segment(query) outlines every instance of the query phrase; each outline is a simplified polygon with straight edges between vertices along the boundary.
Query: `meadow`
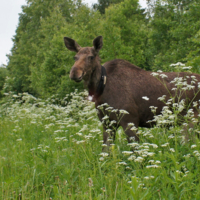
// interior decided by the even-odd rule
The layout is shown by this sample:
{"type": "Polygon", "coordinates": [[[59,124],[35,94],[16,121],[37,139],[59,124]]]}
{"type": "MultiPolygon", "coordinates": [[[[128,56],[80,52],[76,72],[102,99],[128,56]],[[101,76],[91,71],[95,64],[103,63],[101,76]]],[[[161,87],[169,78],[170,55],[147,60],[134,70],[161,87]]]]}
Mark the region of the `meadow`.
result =
{"type": "MultiPolygon", "coordinates": [[[[137,133],[140,138],[140,142],[127,143],[126,137],[122,128],[117,129],[116,139],[107,152],[101,152],[104,145],[102,139],[102,123],[107,123],[108,127],[117,122],[111,122],[105,117],[103,122],[99,121],[93,103],[87,100],[87,91],[81,92],[76,90],[61,100],[55,95],[45,100],[40,99],[26,93],[16,95],[12,92],[4,94],[5,98],[1,101],[0,113],[0,199],[6,200],[11,199],[47,200],[52,199],[110,200],[120,200],[124,199],[137,200],[160,199],[164,200],[181,199],[200,199],[200,141],[198,137],[200,130],[199,119],[195,119],[191,108],[182,119],[182,126],[177,122],[179,113],[185,108],[184,100],[174,104],[174,98],[167,101],[162,113],[153,119],[158,123],[152,129],[139,128],[137,133]],[[183,126],[188,127],[189,140],[184,139],[183,126]],[[194,125],[193,129],[186,125],[191,121],[194,125]]],[[[176,79],[176,86],[183,90],[192,89],[192,85],[185,85],[184,80],[176,79]]],[[[120,110],[117,115],[119,120],[125,115],[126,111],[120,110]]],[[[107,104],[103,105],[111,112],[116,111],[107,104]]],[[[194,109],[199,109],[198,102],[193,102],[194,109]]],[[[127,124],[135,130],[134,124],[127,124]]],[[[165,101],[164,95],[160,100],[165,101]]],[[[152,107],[152,113],[156,108],[152,107]]]]}

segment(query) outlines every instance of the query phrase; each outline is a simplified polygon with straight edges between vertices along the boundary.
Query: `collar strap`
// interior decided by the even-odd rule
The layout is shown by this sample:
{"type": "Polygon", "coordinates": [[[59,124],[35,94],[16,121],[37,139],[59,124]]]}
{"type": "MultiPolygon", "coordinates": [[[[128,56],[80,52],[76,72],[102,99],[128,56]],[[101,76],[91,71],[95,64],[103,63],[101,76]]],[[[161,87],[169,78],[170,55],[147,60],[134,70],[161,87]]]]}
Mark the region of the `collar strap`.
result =
{"type": "Polygon", "coordinates": [[[103,93],[106,83],[106,70],[104,66],[101,66],[101,77],[96,91],[94,95],[96,97],[102,96],[100,95],[103,93]]]}

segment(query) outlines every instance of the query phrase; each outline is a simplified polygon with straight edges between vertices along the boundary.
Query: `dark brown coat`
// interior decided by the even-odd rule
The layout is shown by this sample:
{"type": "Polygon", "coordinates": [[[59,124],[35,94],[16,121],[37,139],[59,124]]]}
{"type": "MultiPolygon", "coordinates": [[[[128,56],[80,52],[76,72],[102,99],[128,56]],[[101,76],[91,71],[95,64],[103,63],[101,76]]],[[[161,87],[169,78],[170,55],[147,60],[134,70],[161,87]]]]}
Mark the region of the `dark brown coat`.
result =
{"type": "MultiPolygon", "coordinates": [[[[174,72],[168,73],[162,73],[167,75],[169,78],[160,79],[165,81],[165,85],[162,83],[155,77],[150,74],[153,72],[146,71],[135,66],[127,61],[120,59],[118,59],[106,62],[104,65],[107,75],[105,88],[102,95],[93,99],[95,103],[96,108],[100,105],[106,103],[116,109],[123,109],[129,112],[129,114],[124,116],[118,125],[123,127],[126,132],[129,143],[130,142],[129,138],[134,136],[136,140],[140,140],[135,133],[129,129],[126,130],[128,123],[133,122],[136,127],[150,127],[153,125],[146,122],[153,119],[153,114],[151,111],[150,106],[158,106],[156,115],[160,113],[164,105],[164,103],[157,99],[163,95],[166,95],[166,99],[169,99],[170,97],[175,95],[175,91],[171,90],[174,86],[174,84],[170,83],[176,76],[182,77],[194,75],[200,83],[200,75],[196,74],[192,74],[182,72],[178,74],[174,72]],[[146,95],[149,99],[148,101],[143,99],[146,95]]],[[[75,63],[70,72],[70,78],[77,82],[83,80],[90,93],[95,93],[101,76],[101,65],[98,53],[103,45],[102,37],[100,36],[93,40],[93,47],[86,47],[82,48],[72,39],[65,37],[64,40],[66,46],[69,50],[77,52],[75,59],[75,63]]],[[[181,99],[186,98],[188,102],[200,100],[200,95],[196,82],[196,86],[194,90],[187,91],[187,93],[181,97],[181,99]]],[[[104,127],[104,143],[107,143],[108,133],[105,131],[106,127],[104,127]]],[[[100,120],[104,117],[103,112],[99,111],[98,115],[100,120]]],[[[115,114],[111,114],[109,120],[116,120],[115,114]]],[[[191,78],[187,79],[190,83],[191,78]]],[[[194,115],[198,115],[196,111],[194,115]]]]}

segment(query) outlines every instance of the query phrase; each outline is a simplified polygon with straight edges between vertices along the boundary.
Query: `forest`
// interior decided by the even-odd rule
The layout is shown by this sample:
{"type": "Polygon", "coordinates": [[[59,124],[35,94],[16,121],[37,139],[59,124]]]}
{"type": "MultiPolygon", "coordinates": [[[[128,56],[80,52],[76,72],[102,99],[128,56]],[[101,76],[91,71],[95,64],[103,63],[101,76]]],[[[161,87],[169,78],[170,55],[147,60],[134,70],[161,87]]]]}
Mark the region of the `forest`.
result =
{"type": "Polygon", "coordinates": [[[99,35],[103,35],[104,45],[100,53],[102,64],[109,60],[117,58],[124,59],[144,69],[154,71],[160,70],[165,71],[175,71],[169,64],[180,62],[192,67],[193,72],[200,73],[200,0],[147,0],[147,9],[142,9],[137,0],[100,0],[91,7],[82,3],[81,0],[74,1],[68,0],[27,0],[27,4],[22,7],[22,12],[19,17],[19,23],[13,41],[13,46],[11,52],[8,56],[9,61],[6,67],[0,69],[0,82],[1,98],[5,92],[13,91],[15,94],[26,92],[40,98],[47,98],[54,94],[62,98],[76,88],[83,89],[82,83],[78,84],[70,81],[69,76],[70,69],[73,64],[73,59],[74,53],[68,51],[65,47],[63,40],[64,36],[70,37],[74,39],[82,46],[92,46],[92,40],[99,35]]]}

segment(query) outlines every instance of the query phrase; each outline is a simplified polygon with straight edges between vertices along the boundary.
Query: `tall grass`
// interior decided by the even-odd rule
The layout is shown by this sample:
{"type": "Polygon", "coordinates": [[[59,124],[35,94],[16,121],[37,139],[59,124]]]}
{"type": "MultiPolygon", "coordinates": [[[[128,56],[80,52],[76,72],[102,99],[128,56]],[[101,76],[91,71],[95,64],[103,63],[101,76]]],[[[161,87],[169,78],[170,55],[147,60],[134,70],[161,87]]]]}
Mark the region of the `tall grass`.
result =
{"type": "MultiPolygon", "coordinates": [[[[86,100],[87,92],[79,93],[76,91],[61,101],[55,97],[43,101],[28,94],[13,95],[12,92],[8,94],[1,105],[0,118],[1,116],[0,127],[0,199],[6,200],[9,199],[59,199],[63,200],[68,199],[132,199],[136,200],[141,199],[200,199],[200,142],[197,135],[200,131],[199,119],[195,119],[191,110],[184,116],[183,123],[188,123],[189,119],[194,121],[194,128],[188,128],[188,131],[191,136],[189,141],[184,139],[183,130],[183,126],[179,126],[176,122],[176,117],[181,110],[180,107],[185,105],[181,101],[177,104],[170,103],[173,99],[166,103],[172,107],[174,112],[172,114],[170,107],[165,107],[161,115],[154,118],[157,123],[155,127],[150,129],[140,128],[138,132],[140,139],[139,143],[134,142],[127,144],[126,138],[121,127],[117,132],[116,141],[110,147],[109,153],[102,153],[102,125],[96,117],[96,111],[93,104],[86,100]],[[130,150],[134,148],[134,152],[130,150]]],[[[133,124],[129,124],[134,130],[135,128],[133,124]]],[[[165,101],[164,96],[160,100],[165,101]]],[[[152,113],[156,108],[152,107],[152,113]]]]}

